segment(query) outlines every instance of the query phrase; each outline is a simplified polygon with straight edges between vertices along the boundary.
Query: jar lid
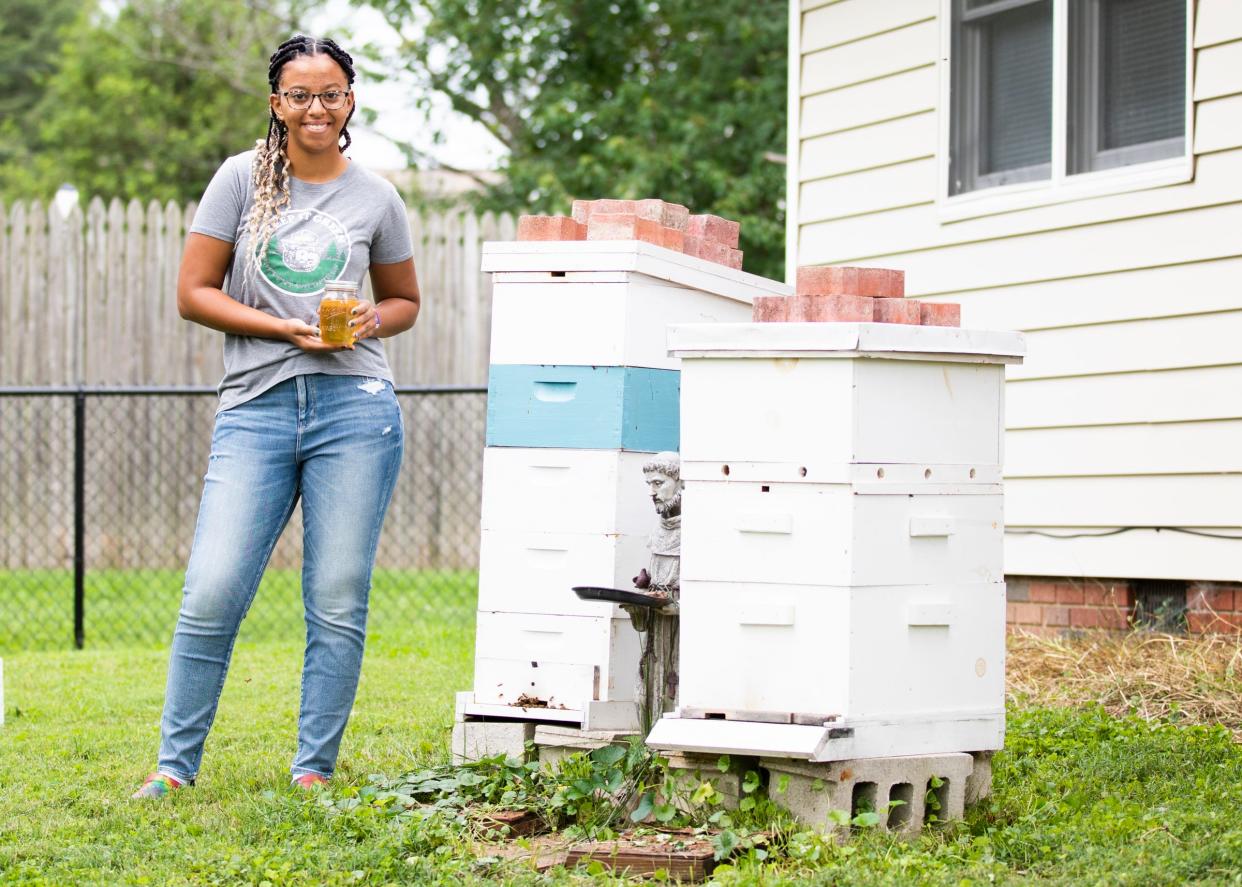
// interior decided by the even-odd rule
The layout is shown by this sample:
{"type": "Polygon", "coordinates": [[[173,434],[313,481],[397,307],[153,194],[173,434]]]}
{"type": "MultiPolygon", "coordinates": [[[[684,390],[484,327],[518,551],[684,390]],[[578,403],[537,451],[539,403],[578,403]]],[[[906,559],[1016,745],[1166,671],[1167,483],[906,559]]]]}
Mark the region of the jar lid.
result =
{"type": "Polygon", "coordinates": [[[359,287],[358,283],[350,280],[341,279],[327,280],[324,285],[325,290],[344,291],[357,291],[359,287]]]}

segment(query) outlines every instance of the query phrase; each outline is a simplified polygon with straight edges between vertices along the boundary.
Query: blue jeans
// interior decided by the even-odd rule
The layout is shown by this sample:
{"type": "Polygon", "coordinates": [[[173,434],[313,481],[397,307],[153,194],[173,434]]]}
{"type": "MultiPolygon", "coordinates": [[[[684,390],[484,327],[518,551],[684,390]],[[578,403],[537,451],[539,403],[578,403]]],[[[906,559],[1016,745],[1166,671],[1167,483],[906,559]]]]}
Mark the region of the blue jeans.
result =
{"type": "Polygon", "coordinates": [[[188,783],[197,775],[206,737],[214,718],[238,629],[251,603],[271,553],[299,498],[302,502],[304,530],[302,586],[306,628],[297,750],[292,773],[331,775],[356,692],[363,654],[369,589],[379,534],[399,469],[403,447],[403,423],[395,394],[387,383],[358,377],[315,374],[288,379],[253,399],[218,414],[180,612],[173,641],[161,730],[158,771],[188,783]]]}

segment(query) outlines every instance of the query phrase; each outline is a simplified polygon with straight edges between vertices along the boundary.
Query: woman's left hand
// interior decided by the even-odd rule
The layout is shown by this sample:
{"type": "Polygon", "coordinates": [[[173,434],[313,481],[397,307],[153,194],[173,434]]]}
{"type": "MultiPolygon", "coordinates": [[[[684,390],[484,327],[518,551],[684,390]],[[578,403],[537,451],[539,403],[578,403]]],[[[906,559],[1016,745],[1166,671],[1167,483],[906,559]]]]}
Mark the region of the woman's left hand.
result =
{"type": "Polygon", "coordinates": [[[378,328],[378,315],[376,307],[372,302],[365,300],[359,300],[358,304],[351,310],[350,326],[353,332],[355,342],[373,336],[378,328]]]}

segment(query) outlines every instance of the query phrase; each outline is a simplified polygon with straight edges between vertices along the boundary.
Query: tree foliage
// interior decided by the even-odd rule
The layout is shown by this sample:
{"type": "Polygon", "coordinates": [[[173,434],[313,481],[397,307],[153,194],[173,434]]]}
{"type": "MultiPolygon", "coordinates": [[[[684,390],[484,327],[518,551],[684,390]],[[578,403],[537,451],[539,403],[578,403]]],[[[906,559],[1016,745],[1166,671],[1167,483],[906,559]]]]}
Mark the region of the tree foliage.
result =
{"type": "Polygon", "coordinates": [[[41,75],[39,98],[4,121],[8,156],[0,156],[0,197],[48,199],[60,184],[68,181],[84,194],[112,197],[185,201],[197,198],[222,159],[245,149],[266,132],[267,56],[293,30],[302,7],[269,5],[258,0],[130,0],[113,14],[97,2],[73,3],[79,13],[52,35],[47,27],[30,32],[18,50],[31,57],[46,56],[55,64],[41,75]]]}
{"type": "Polygon", "coordinates": [[[671,0],[370,0],[406,38],[394,62],[411,72],[424,87],[423,105],[436,93],[447,97],[454,109],[483,125],[507,149],[502,182],[486,187],[482,201],[487,208],[564,213],[574,197],[658,197],[741,220],[747,270],[779,278],[783,272],[785,168],[781,162],[786,143],[787,3],[783,0],[721,0],[708,4],[671,0]]]}

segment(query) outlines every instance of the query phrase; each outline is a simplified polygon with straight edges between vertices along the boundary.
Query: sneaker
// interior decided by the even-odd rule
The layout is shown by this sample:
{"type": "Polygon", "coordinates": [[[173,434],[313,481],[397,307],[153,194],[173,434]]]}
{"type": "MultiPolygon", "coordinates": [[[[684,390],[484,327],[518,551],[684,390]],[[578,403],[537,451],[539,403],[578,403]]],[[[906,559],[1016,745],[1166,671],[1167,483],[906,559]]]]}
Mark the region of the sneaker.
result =
{"type": "Polygon", "coordinates": [[[304,773],[292,778],[293,785],[304,790],[310,790],[327,786],[329,781],[327,777],[317,773],[304,773]]]}
{"type": "Polygon", "coordinates": [[[184,783],[170,776],[160,773],[153,773],[146,778],[141,788],[136,791],[130,798],[135,799],[159,799],[164,797],[172,791],[183,787],[184,783]]]}

